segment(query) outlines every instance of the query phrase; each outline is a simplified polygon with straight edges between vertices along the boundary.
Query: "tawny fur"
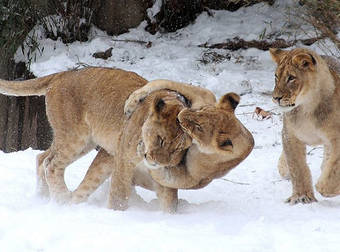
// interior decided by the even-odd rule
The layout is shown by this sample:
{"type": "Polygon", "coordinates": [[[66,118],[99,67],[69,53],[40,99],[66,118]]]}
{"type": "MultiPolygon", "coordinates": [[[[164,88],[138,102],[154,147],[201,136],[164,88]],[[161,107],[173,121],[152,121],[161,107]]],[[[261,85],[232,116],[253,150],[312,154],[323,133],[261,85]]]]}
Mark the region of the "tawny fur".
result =
{"type": "Polygon", "coordinates": [[[273,94],[273,101],[277,103],[280,107],[288,109],[284,114],[282,135],[283,149],[278,166],[280,174],[284,177],[291,178],[293,190],[292,196],[287,199],[288,203],[295,204],[300,202],[305,203],[316,201],[313,190],[311,174],[306,162],[306,145],[324,145],[324,154],[322,166],[322,173],[316,185],[316,189],[324,196],[328,197],[335,196],[340,194],[340,138],[339,134],[340,130],[340,85],[339,72],[336,72],[340,65],[333,60],[327,57],[322,57],[310,50],[299,48],[288,51],[277,49],[271,49],[270,52],[273,59],[277,64],[276,75],[276,82],[273,94]]]}
{"type": "Polygon", "coordinates": [[[167,80],[153,80],[155,81],[150,81],[147,87],[134,91],[129,97],[125,104],[124,108],[124,112],[127,116],[131,115],[141,101],[151,93],[158,90],[165,89],[174,90],[181,94],[185,97],[189,98],[189,96],[194,103],[190,105],[192,109],[200,108],[200,106],[209,104],[214,105],[216,101],[215,95],[210,91],[204,88],[183,83],[176,82],[167,80]]]}

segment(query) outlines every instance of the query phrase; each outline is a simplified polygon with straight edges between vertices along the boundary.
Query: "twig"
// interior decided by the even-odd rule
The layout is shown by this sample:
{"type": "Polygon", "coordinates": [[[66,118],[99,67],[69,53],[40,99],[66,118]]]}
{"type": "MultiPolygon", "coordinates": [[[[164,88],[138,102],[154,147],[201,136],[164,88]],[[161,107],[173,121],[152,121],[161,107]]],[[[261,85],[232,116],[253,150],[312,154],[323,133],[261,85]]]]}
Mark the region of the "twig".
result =
{"type": "Polygon", "coordinates": [[[262,95],[268,96],[272,96],[272,91],[268,92],[261,92],[262,95]]]}
{"type": "Polygon", "coordinates": [[[278,179],[280,180],[270,181],[274,184],[276,184],[276,183],[284,181],[283,179],[278,179]]]}
{"type": "Polygon", "coordinates": [[[245,107],[257,105],[254,103],[250,104],[244,104],[237,106],[240,107],[245,107]]]}
{"type": "Polygon", "coordinates": [[[279,113],[271,112],[277,109],[276,108],[272,108],[274,109],[267,110],[270,111],[272,115],[281,115],[279,113]]]}
{"type": "MultiPolygon", "coordinates": [[[[242,113],[238,113],[235,115],[243,115],[254,114],[254,112],[246,112],[242,113]]],[[[272,112],[270,113],[273,115],[279,116],[280,114],[272,112]]],[[[274,109],[270,109],[272,110],[267,110],[269,111],[276,110],[274,109]]]]}
{"type": "Polygon", "coordinates": [[[233,184],[246,185],[250,185],[250,183],[238,182],[233,181],[228,179],[222,178],[222,180],[224,180],[228,182],[235,183],[233,184]]]}
{"type": "Polygon", "coordinates": [[[235,115],[244,115],[253,114],[255,112],[246,112],[242,113],[238,113],[235,115]]]}
{"type": "Polygon", "coordinates": [[[71,69],[73,70],[77,70],[84,67],[84,68],[89,67],[93,67],[93,66],[86,63],[84,63],[79,61],[75,64],[76,66],[71,69]]]}
{"type": "Polygon", "coordinates": [[[233,51],[235,51],[241,49],[256,48],[262,50],[267,50],[270,48],[287,48],[292,46],[298,43],[298,42],[303,44],[304,45],[311,45],[317,41],[324,38],[324,36],[319,36],[321,37],[317,37],[305,39],[301,39],[288,41],[281,39],[277,39],[273,41],[261,40],[253,40],[247,41],[241,38],[237,37],[236,37],[232,39],[228,39],[226,42],[208,45],[210,44],[206,43],[197,46],[212,49],[227,49],[233,51]]]}
{"type": "Polygon", "coordinates": [[[118,42],[122,42],[133,43],[146,44],[150,43],[150,41],[148,42],[139,40],[135,40],[125,39],[126,40],[118,39],[112,39],[113,41],[118,42]]]}
{"type": "Polygon", "coordinates": [[[85,68],[88,67],[95,67],[97,66],[86,64],[88,63],[81,62],[78,56],[79,55],[76,55],[78,62],[74,65],[77,65],[69,70],[77,70],[83,67],[85,68]]]}

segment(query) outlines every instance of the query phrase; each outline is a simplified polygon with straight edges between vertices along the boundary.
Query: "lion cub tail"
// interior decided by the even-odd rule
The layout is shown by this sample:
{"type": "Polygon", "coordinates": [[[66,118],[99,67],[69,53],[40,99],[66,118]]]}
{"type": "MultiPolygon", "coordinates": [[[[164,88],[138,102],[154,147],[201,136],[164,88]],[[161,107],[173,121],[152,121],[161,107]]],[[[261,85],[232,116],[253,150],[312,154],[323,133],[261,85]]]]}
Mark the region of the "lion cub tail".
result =
{"type": "Polygon", "coordinates": [[[55,76],[55,74],[54,74],[43,77],[29,80],[21,81],[12,81],[0,80],[0,93],[3,94],[13,96],[22,96],[45,95],[51,81],[55,76]]]}

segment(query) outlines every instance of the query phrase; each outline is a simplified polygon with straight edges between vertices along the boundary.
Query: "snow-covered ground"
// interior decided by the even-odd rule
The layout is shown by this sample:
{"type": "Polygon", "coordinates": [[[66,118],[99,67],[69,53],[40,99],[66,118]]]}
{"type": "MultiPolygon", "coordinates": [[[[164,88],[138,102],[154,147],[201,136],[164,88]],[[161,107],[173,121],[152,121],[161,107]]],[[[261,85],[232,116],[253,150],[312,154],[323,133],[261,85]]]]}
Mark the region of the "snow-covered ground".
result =
{"type": "MultiPolygon", "coordinates": [[[[252,49],[231,52],[224,50],[209,50],[197,46],[204,43],[217,43],[236,36],[246,39],[257,39],[265,31],[287,39],[292,33],[286,26],[286,18],[283,14],[285,1],[278,0],[276,4],[282,5],[278,10],[262,3],[231,13],[224,11],[214,11],[213,18],[204,13],[200,15],[195,23],[175,33],[151,35],[144,31],[145,22],[128,33],[117,37],[111,37],[93,28],[91,41],[84,43],[76,42],[67,46],[59,42],[41,38],[41,44],[44,48],[44,55],[38,57],[31,69],[38,76],[70,69],[82,64],[116,67],[134,71],[149,79],[166,78],[200,85],[211,90],[219,97],[230,90],[243,94],[236,112],[237,116],[255,136],[255,148],[248,158],[223,178],[218,179],[203,189],[179,192],[181,200],[177,214],[172,215],[161,212],[154,193],[137,187],[137,192],[143,199],[136,197],[130,203],[130,208],[123,212],[106,209],[108,182],[104,183],[91,197],[88,202],[79,205],[63,206],[39,198],[35,192],[35,156],[39,151],[28,150],[9,154],[0,153],[1,164],[0,173],[0,251],[34,251],[38,252],[59,251],[253,251],[263,252],[284,251],[340,251],[340,197],[326,199],[317,193],[318,203],[290,206],[283,202],[291,193],[291,183],[280,178],[276,166],[282,148],[280,133],[282,125],[281,115],[275,113],[269,120],[258,120],[252,116],[256,106],[269,110],[274,109],[269,92],[273,89],[275,65],[271,60],[268,52],[252,49]],[[113,46],[112,56],[107,60],[92,58],[93,52],[105,50],[113,46]],[[121,42],[116,40],[139,40],[153,43],[149,49],[143,44],[131,42],[121,42]],[[224,60],[217,62],[210,61],[212,52],[218,53],[224,60]]],[[[67,168],[66,180],[71,191],[79,184],[95,154],[95,150],[67,168]]],[[[312,171],[314,184],[320,174],[322,148],[309,148],[308,163],[312,171]]],[[[306,36],[302,32],[293,35],[299,37],[306,36]]],[[[18,50],[17,59],[23,58],[18,50]]],[[[311,48],[320,51],[316,45],[311,48]]]]}

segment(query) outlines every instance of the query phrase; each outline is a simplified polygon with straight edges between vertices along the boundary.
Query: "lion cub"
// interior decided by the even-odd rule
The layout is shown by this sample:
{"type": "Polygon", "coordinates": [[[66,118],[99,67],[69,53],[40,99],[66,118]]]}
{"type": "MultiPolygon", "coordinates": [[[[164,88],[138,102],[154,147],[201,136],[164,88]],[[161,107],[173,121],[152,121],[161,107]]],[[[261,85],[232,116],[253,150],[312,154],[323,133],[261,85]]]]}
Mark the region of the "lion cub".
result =
{"type": "MultiPolygon", "coordinates": [[[[116,162],[113,168],[110,197],[110,206],[115,209],[126,209],[132,185],[140,185],[148,189],[156,191],[163,210],[169,212],[176,212],[178,198],[177,193],[178,189],[196,189],[204,187],[214,179],[223,176],[247,157],[254,146],[254,141],[251,134],[235,117],[234,111],[239,102],[239,96],[233,93],[226,94],[216,103],[215,96],[208,90],[186,84],[163,80],[150,82],[144,87],[131,94],[125,105],[131,117],[127,122],[127,126],[120,138],[119,150],[117,154],[120,158],[115,159],[107,154],[105,158],[107,162],[92,164],[88,171],[93,171],[91,176],[85,176],[84,181],[83,200],[100,185],[99,180],[95,179],[98,174],[97,170],[105,169],[110,172],[109,158],[116,162]],[[152,163],[148,160],[148,155],[143,155],[144,151],[151,149],[159,151],[165,148],[164,141],[169,133],[169,128],[166,128],[167,120],[176,114],[169,114],[165,106],[161,100],[156,100],[150,115],[153,119],[142,125],[142,145],[137,152],[141,151],[146,165],[139,163],[136,168],[137,161],[131,161],[130,152],[136,152],[134,145],[128,145],[134,137],[129,129],[128,124],[133,122],[140,108],[144,106],[145,101],[155,94],[153,93],[149,96],[149,90],[157,92],[162,89],[178,91],[191,103],[193,108],[183,108],[177,115],[178,122],[185,134],[193,139],[193,143],[188,150],[184,160],[178,165],[158,166],[156,157],[152,163]],[[116,176],[115,173],[122,174],[121,170],[125,171],[125,177],[116,176]],[[89,191],[88,184],[92,185],[89,191]]],[[[181,132],[178,136],[179,140],[184,137],[181,132]]]]}
{"type": "MultiPolygon", "coordinates": [[[[196,189],[204,187],[214,179],[223,176],[247,157],[250,153],[254,145],[254,140],[251,134],[235,116],[234,111],[239,102],[240,98],[236,93],[229,93],[225,95],[216,103],[214,98],[211,92],[207,90],[203,95],[197,96],[195,91],[198,87],[180,83],[164,80],[159,80],[150,82],[142,88],[131,94],[125,105],[125,109],[127,109],[132,116],[138,111],[132,112],[144,103],[138,105],[151,91],[155,91],[163,89],[173,90],[185,96],[192,103],[192,108],[184,108],[177,116],[180,125],[185,133],[190,136],[193,140],[192,144],[188,150],[183,163],[179,164],[181,165],[160,167],[157,169],[148,169],[153,180],[166,188],[164,192],[167,196],[167,208],[172,212],[176,210],[178,198],[177,193],[178,189],[196,189]]],[[[143,127],[143,140],[146,145],[158,148],[164,148],[158,141],[150,141],[150,136],[154,135],[158,127],[156,124],[145,125],[143,127]]],[[[122,158],[118,161],[124,165],[115,165],[115,169],[121,169],[129,164],[129,159],[123,147],[120,154],[122,158]]],[[[124,198],[112,189],[110,195],[111,201],[124,202],[124,198]]],[[[112,186],[117,187],[117,180],[112,186]]],[[[162,134],[156,138],[163,139],[162,134]]]]}
{"type": "Polygon", "coordinates": [[[292,196],[287,199],[287,202],[291,204],[302,203],[310,203],[316,201],[313,190],[311,174],[306,162],[306,145],[324,145],[324,155],[322,165],[322,173],[316,185],[316,189],[325,197],[332,197],[340,194],[340,134],[340,81],[338,73],[334,71],[339,65],[325,58],[325,60],[316,53],[307,49],[298,48],[288,51],[277,49],[270,49],[271,56],[277,64],[275,76],[275,87],[272,95],[273,101],[286,111],[283,117],[283,128],[282,133],[283,151],[280,158],[278,166],[280,174],[284,177],[290,177],[292,181],[293,191],[292,196]]]}
{"type": "MultiPolygon", "coordinates": [[[[185,163],[175,167],[163,167],[159,169],[149,171],[154,180],[165,186],[181,189],[195,189],[203,187],[210,183],[214,179],[223,176],[247,157],[253,148],[254,144],[254,140],[251,134],[235,116],[234,112],[241,98],[235,93],[229,93],[225,95],[217,102],[213,101],[209,91],[198,97],[194,91],[196,87],[191,85],[164,80],[156,80],[149,83],[131,94],[125,104],[124,110],[127,115],[131,114],[145,97],[152,92],[163,89],[173,90],[182,94],[191,102],[192,107],[183,109],[178,115],[178,119],[183,130],[192,137],[193,143],[186,154],[185,163]]],[[[153,127],[148,130],[153,132],[153,127]]]]}
{"type": "Polygon", "coordinates": [[[117,144],[117,150],[114,156],[110,155],[103,149],[99,151],[96,158],[89,168],[87,173],[79,186],[72,194],[72,201],[76,203],[85,201],[92,192],[111,175],[111,189],[108,207],[117,210],[124,210],[128,207],[127,203],[130,196],[132,186],[137,185],[156,192],[162,209],[168,212],[173,212],[175,208],[174,203],[172,200],[173,189],[164,187],[152,179],[148,172],[148,168],[156,169],[165,165],[176,166],[181,162],[186,150],[188,149],[192,142],[190,136],[183,131],[176,116],[188,105],[176,92],[163,90],[154,93],[146,98],[133,115],[125,122],[117,144]],[[152,132],[147,131],[152,127],[152,132]]]}
{"type": "MultiPolygon", "coordinates": [[[[46,95],[46,110],[49,122],[53,130],[53,142],[49,149],[37,156],[38,189],[42,195],[49,196],[62,203],[70,201],[72,196],[64,181],[64,173],[67,166],[97,146],[101,147],[108,155],[115,155],[118,149],[118,143],[121,132],[125,130],[125,117],[123,111],[125,101],[131,93],[147,83],[145,79],[135,73],[118,69],[94,67],[90,67],[81,70],[61,72],[43,77],[25,81],[10,81],[0,80],[0,92],[5,94],[22,96],[27,95],[46,95]]],[[[191,142],[190,136],[184,139],[165,139],[163,143],[164,147],[156,152],[149,148],[145,153],[152,162],[154,157],[160,163],[170,164],[174,165],[181,161],[185,150],[191,142]]],[[[101,169],[98,165],[99,181],[112,173],[105,170],[106,166],[112,167],[112,158],[106,156],[100,151],[93,162],[93,166],[99,163],[105,168],[101,169]]],[[[149,106],[141,106],[138,121],[130,124],[130,132],[138,138],[141,125],[148,120],[149,106]]],[[[171,129],[176,132],[181,130],[175,118],[179,111],[185,107],[184,103],[176,98],[172,100],[172,106],[176,107],[172,122],[169,118],[168,123],[173,127],[166,132],[170,136],[171,129]]],[[[124,181],[125,170],[121,169],[121,177],[124,181]]]]}

